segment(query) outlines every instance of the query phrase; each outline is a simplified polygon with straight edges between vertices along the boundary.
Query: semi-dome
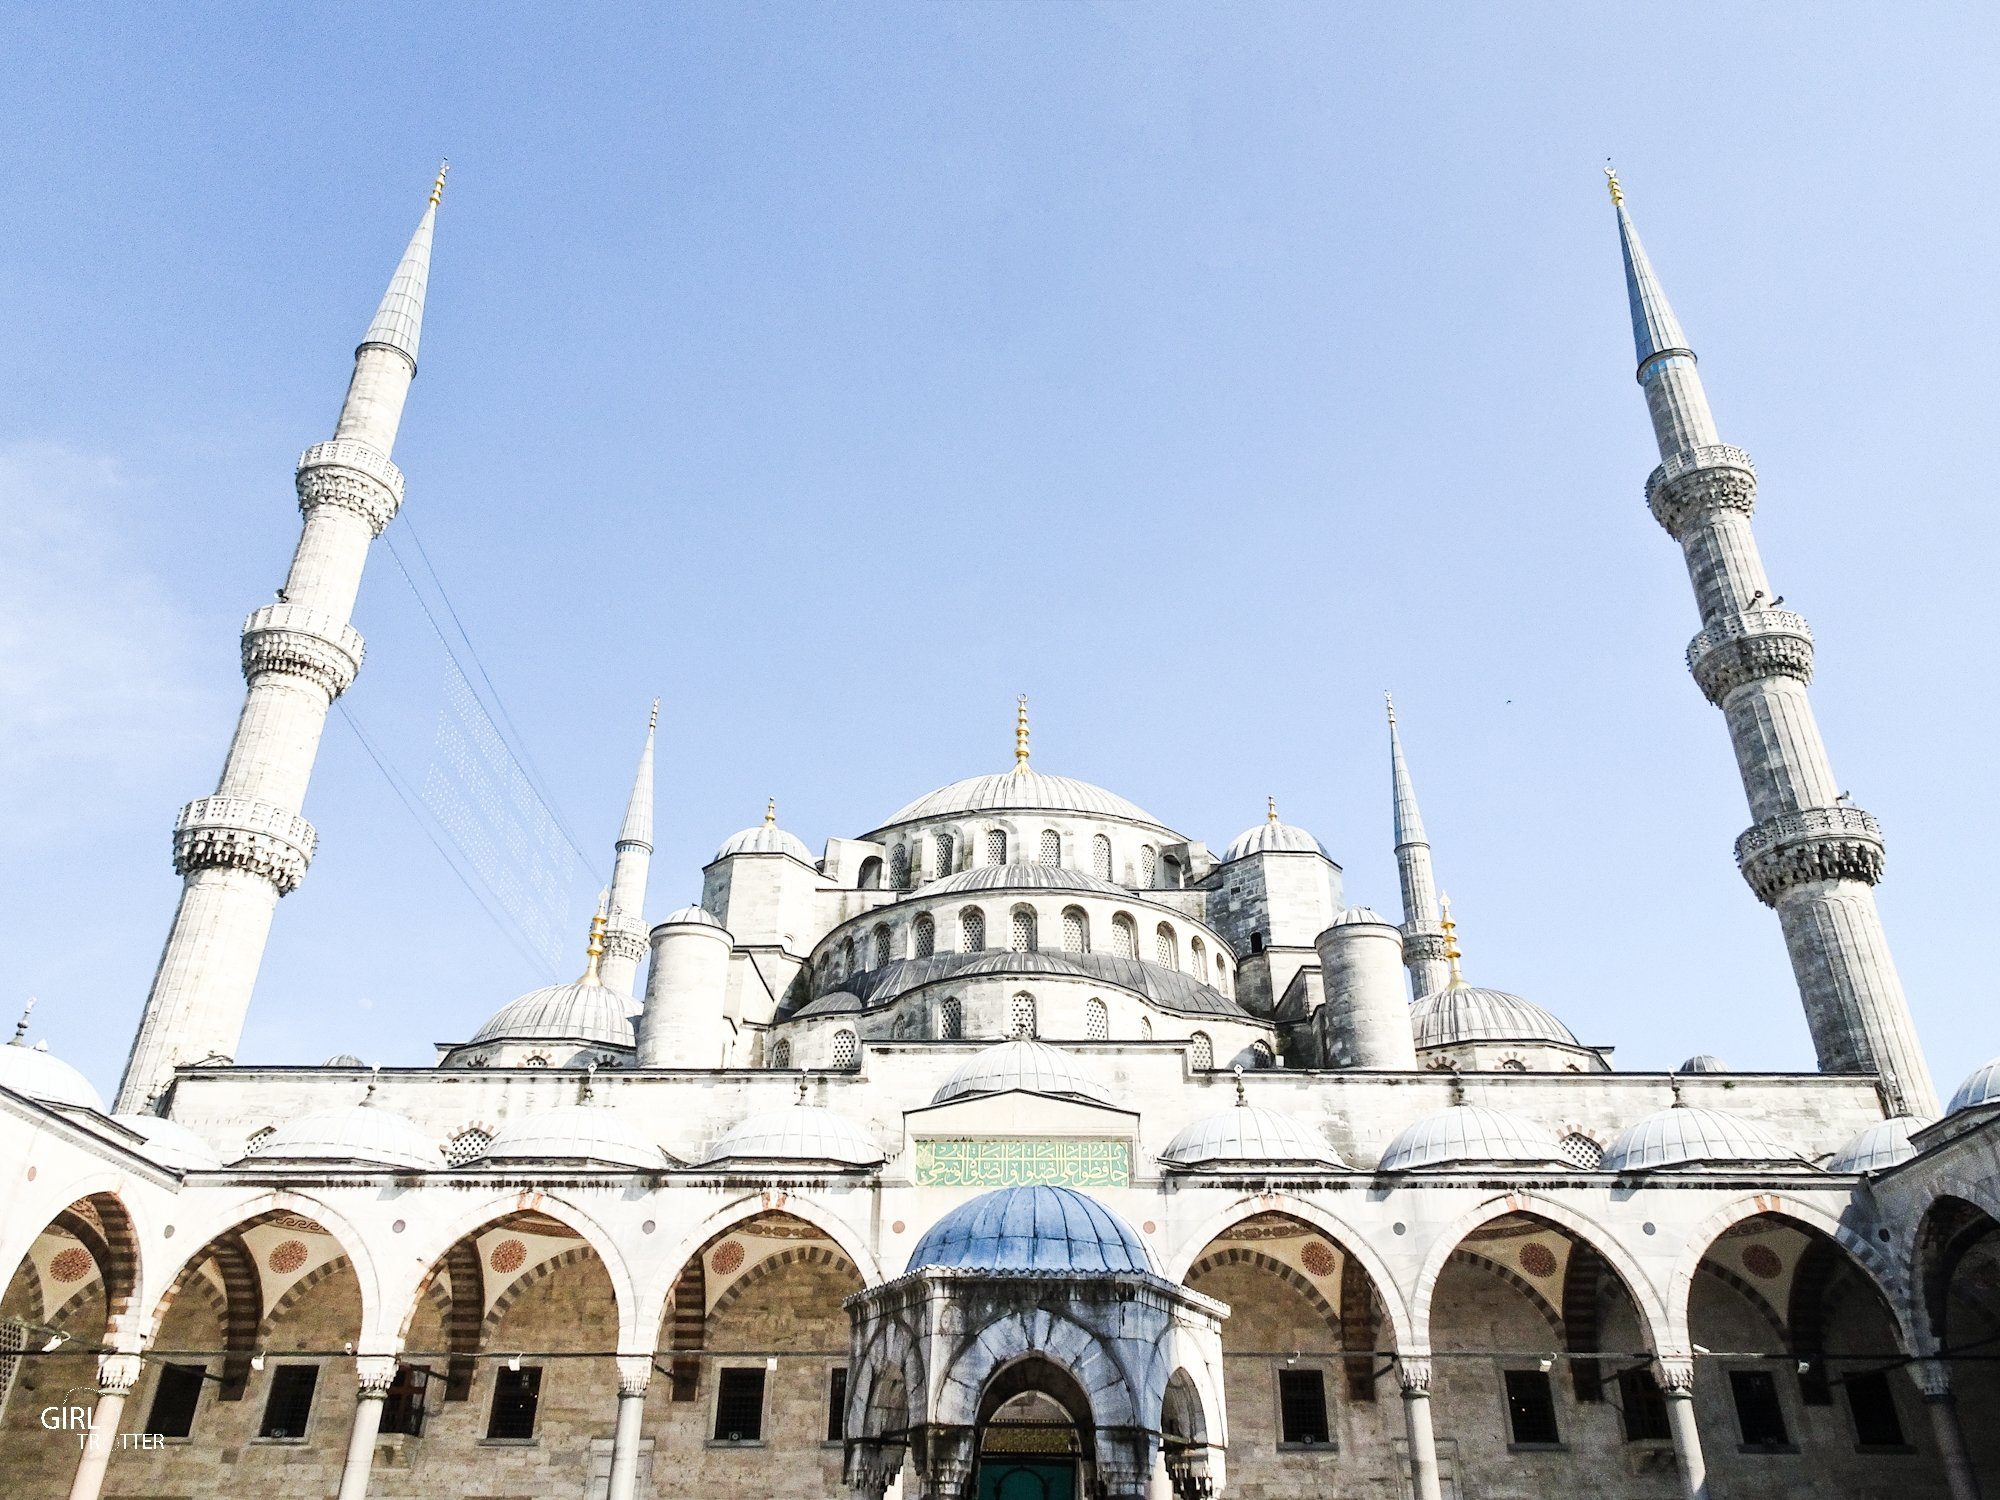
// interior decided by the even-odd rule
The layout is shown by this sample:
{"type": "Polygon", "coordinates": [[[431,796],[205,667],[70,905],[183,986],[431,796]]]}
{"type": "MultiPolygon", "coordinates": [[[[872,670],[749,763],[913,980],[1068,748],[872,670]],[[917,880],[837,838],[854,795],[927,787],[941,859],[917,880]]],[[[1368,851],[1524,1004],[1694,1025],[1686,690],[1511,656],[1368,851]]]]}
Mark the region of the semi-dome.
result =
{"type": "Polygon", "coordinates": [[[2000,1102],[2000,1058],[1995,1058],[1977,1069],[1964,1080],[1947,1105],[1946,1114],[1953,1114],[1982,1105],[2000,1102]]]}
{"type": "Polygon", "coordinates": [[[724,1134],[704,1158],[704,1166],[727,1162],[830,1162],[845,1166],[869,1166],[885,1160],[885,1152],[862,1127],[838,1113],[816,1106],[800,1104],[752,1115],[724,1134]]]}
{"type": "Polygon", "coordinates": [[[1626,1172],[1698,1164],[1749,1162],[1764,1163],[1795,1162],[1800,1158],[1754,1123],[1714,1109],[1678,1104],[1647,1116],[1624,1129],[1606,1150],[1600,1166],[1607,1172],[1626,1172]]]}
{"type": "Polygon", "coordinates": [[[999,890],[1036,890],[1084,892],[1129,900],[1132,892],[1111,882],[1077,870],[1056,866],[1017,864],[978,867],[949,875],[924,886],[921,893],[926,896],[999,890]]]}
{"type": "Polygon", "coordinates": [[[1455,1105],[1424,1116],[1401,1132],[1391,1143],[1378,1165],[1381,1171],[1403,1171],[1477,1164],[1525,1164],[1559,1166],[1567,1164],[1557,1140],[1539,1124],[1481,1106],[1455,1105]]]}
{"type": "Polygon", "coordinates": [[[1166,1164],[1184,1168],[1243,1165],[1344,1166],[1325,1139],[1316,1131],[1291,1116],[1275,1110],[1241,1103],[1188,1124],[1173,1138],[1159,1158],[1166,1164]]]}
{"type": "Polygon", "coordinates": [[[121,1113],[110,1118],[144,1140],[143,1153],[171,1169],[181,1170],[219,1166],[219,1155],[203,1138],[181,1123],[154,1115],[121,1113]]]}
{"type": "Polygon", "coordinates": [[[1926,1127],[1932,1121],[1912,1116],[1895,1116],[1865,1127],[1836,1151],[1825,1164],[1826,1171],[1837,1173],[1861,1173],[1882,1170],[1909,1160],[1917,1154],[1917,1148],[1911,1138],[1913,1133],[1926,1127]]]}
{"type": "Polygon", "coordinates": [[[1682,1073],[1725,1073],[1730,1071],[1728,1065],[1720,1058],[1712,1054],[1702,1053],[1687,1058],[1676,1071],[1682,1073]]]}
{"type": "Polygon", "coordinates": [[[31,1047],[17,1041],[0,1047],[0,1086],[43,1103],[83,1107],[103,1113],[106,1104],[95,1088],[81,1072],[51,1054],[41,1044],[31,1047]]]}
{"type": "Polygon", "coordinates": [[[511,1001],[492,1016],[471,1039],[473,1044],[508,1041],[569,1040],[630,1050],[635,1046],[634,1028],[626,1013],[630,1002],[595,980],[594,973],[574,982],[540,988],[511,1001]]]}
{"type": "Polygon", "coordinates": [[[1225,864],[1257,853],[1276,852],[1294,852],[1317,853],[1324,856],[1328,853],[1314,835],[1306,829],[1280,821],[1273,800],[1266,820],[1240,834],[1228,844],[1223,856],[1225,864]]]}
{"type": "Polygon", "coordinates": [[[717,917],[698,905],[689,905],[677,909],[666,915],[658,925],[680,925],[703,926],[722,928],[723,924],[717,917]]]}
{"type": "Polygon", "coordinates": [[[1002,1188],[973,1199],[948,1212],[922,1236],[911,1255],[906,1270],[936,1267],[991,1272],[1148,1272],[1151,1265],[1142,1241],[1117,1215],[1082,1193],[1061,1186],[1035,1185],[1002,1188]]]}
{"type": "Polygon", "coordinates": [[[238,1159],[237,1164],[282,1161],[358,1162],[369,1165],[428,1170],[441,1165],[441,1151],[416,1125],[402,1115],[365,1102],[343,1108],[313,1113],[279,1125],[253,1153],[238,1159]]]}
{"type": "Polygon", "coordinates": [[[1043,1095],[1074,1098],[1104,1104],[1112,1102],[1108,1091],[1085,1071],[1072,1053],[1025,1037],[985,1048],[958,1066],[933,1096],[934,1105],[968,1097],[1018,1090],[1043,1095]]]}
{"type": "Polygon", "coordinates": [[[499,1128],[479,1160],[482,1165],[508,1161],[588,1161],[649,1170],[663,1170],[669,1165],[663,1153],[617,1112],[602,1106],[578,1103],[531,1114],[509,1121],[499,1128]]]}
{"type": "Polygon", "coordinates": [[[1042,773],[1023,764],[1011,771],[968,778],[937,789],[902,807],[881,825],[882,830],[915,821],[966,814],[1008,811],[1051,811],[1109,818],[1163,827],[1151,814],[1128,800],[1101,787],[1073,778],[1042,773]]]}
{"type": "Polygon", "coordinates": [[[1549,1042],[1575,1046],[1576,1038],[1564,1024],[1548,1012],[1515,994],[1456,982],[1415,1002],[1412,1008],[1412,1024],[1417,1048],[1429,1048],[1472,1042],[1549,1042]]]}

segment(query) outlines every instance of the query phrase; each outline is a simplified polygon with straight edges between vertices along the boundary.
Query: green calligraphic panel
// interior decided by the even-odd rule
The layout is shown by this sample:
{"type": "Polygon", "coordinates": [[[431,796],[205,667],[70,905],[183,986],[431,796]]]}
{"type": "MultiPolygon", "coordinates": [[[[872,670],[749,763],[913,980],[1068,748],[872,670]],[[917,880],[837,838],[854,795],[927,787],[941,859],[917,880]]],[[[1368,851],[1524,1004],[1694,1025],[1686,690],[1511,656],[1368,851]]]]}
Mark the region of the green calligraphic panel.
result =
{"type": "Polygon", "coordinates": [[[928,1186],[997,1187],[1032,1184],[1051,1184],[1078,1187],[1128,1186],[1130,1181],[1130,1145],[1125,1140],[1097,1138],[963,1138],[955,1139],[921,1139],[916,1142],[915,1182],[928,1186]]]}

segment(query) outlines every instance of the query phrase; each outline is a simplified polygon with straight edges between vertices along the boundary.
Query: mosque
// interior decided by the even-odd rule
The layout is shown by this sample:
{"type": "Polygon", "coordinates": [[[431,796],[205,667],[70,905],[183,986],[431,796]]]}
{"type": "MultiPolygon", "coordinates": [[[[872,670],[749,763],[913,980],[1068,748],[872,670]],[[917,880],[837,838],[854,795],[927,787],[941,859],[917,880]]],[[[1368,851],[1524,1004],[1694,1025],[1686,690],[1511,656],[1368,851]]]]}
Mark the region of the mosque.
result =
{"type": "Polygon", "coordinates": [[[244,702],[216,789],[180,809],[171,844],[183,891],[115,1102],[19,1030],[0,1052],[0,1485],[9,1497],[814,1497],[915,1500],[1206,1500],[1210,1497],[1975,1497],[2000,1485],[2000,1059],[1938,1103],[1876,908],[1882,830],[1838,788],[1809,701],[1813,635],[1773,592],[1752,533],[1756,470],[1716,428],[1693,354],[1611,179],[1642,387],[1660,456],[1644,487],[1652,515],[1684,553],[1699,613],[1687,664],[1729,729],[1750,808],[1735,860],[1782,930],[1817,1053],[1810,1071],[1746,1073],[1704,1054],[1671,1073],[1618,1071],[1606,1042],[1467,971],[1437,876],[1398,722],[1386,726],[1400,911],[1350,905],[1338,862],[1277,810],[1218,848],[1109,790],[1035,765],[1024,701],[1011,764],[952,783],[814,849],[768,811],[704,866],[699,904],[659,914],[647,905],[654,825],[650,729],[615,842],[615,879],[577,956],[580,977],[457,1019],[431,1067],[237,1064],[234,1058],[274,911],[307,873],[318,835],[301,811],[325,717],[364,659],[350,616],[366,557],[405,494],[392,451],[417,361],[442,176],[361,345],[335,431],[298,461],[301,537],[283,589],[243,627],[244,702]]]}

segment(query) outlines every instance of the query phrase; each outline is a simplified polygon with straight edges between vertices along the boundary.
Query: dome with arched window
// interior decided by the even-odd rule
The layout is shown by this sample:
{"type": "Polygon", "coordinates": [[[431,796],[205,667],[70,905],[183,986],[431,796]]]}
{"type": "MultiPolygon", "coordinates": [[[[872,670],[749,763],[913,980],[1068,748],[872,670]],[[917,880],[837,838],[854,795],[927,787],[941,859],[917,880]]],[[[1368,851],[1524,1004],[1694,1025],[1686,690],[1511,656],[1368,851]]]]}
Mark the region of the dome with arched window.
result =
{"type": "Polygon", "coordinates": [[[664,1170],[668,1164],[664,1154],[632,1124],[614,1110],[593,1104],[579,1103],[531,1113],[506,1123],[496,1132],[477,1161],[481,1166],[516,1161],[582,1161],[649,1170],[664,1170]]]}
{"type": "Polygon", "coordinates": [[[280,1161],[356,1163],[365,1166],[428,1170],[438,1169],[443,1161],[440,1148],[405,1116],[366,1101],[342,1108],[312,1113],[280,1124],[254,1151],[258,1167],[280,1161]]]}

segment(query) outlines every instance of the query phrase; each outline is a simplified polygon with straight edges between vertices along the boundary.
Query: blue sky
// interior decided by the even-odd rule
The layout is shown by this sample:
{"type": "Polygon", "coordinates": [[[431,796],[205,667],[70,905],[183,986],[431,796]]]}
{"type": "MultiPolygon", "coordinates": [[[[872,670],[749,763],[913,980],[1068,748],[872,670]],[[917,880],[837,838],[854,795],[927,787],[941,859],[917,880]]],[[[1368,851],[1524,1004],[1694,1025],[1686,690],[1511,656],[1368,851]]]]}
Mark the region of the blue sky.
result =
{"type": "MultiPolygon", "coordinates": [[[[853,6],[16,8],[0,21],[13,127],[1,138],[0,267],[16,356],[0,366],[1,1000],[40,995],[35,1035],[114,1085],[176,897],[166,837],[177,805],[211,789],[239,697],[235,631],[280,580],[296,531],[290,464],[331,428],[353,346],[448,152],[424,359],[396,455],[411,483],[407,512],[563,819],[604,866],[651,697],[664,697],[654,915],[697,894],[699,865],[771,795],[808,843],[859,832],[928,787],[1007,764],[1014,693],[1033,694],[1038,766],[1102,782],[1215,845],[1259,818],[1267,792],[1334,850],[1356,903],[1394,902],[1381,690],[1391,687],[1473,979],[1526,993],[1637,1068],[1714,1050],[1742,1068],[1810,1067],[1811,1051],[1774,920],[1741,885],[1729,849],[1747,818],[1723,729],[1680,663],[1695,615],[1678,553],[1641,504],[1651,453],[1600,164],[1614,154],[1656,263],[1699,352],[1724,435],[1760,460],[1759,532],[1776,585],[1820,638],[1816,701],[1841,780],[1889,829],[1884,916],[1942,1089],[2000,1047],[1988,958],[1995,890],[1992,394],[1994,200],[1979,163],[1996,130],[2000,23],[1988,7],[1393,7],[947,4],[853,6]]],[[[305,887],[281,904],[241,1058],[421,1063],[549,969],[475,902],[336,715],[307,802],[323,847],[305,887]]],[[[427,777],[444,680],[435,637],[379,544],[357,613],[371,659],[348,705],[409,782],[427,777]]],[[[580,933],[595,877],[577,868],[559,919],[580,933]]]]}

